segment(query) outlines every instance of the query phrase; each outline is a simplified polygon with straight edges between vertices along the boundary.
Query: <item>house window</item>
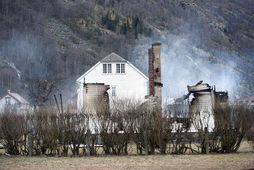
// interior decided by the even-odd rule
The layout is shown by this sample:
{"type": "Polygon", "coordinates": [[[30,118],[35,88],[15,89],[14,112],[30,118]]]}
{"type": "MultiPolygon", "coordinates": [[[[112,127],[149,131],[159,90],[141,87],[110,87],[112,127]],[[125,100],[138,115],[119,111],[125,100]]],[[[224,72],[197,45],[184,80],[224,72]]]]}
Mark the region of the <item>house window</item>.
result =
{"type": "Polygon", "coordinates": [[[114,86],[112,86],[112,96],[115,97],[116,95],[116,87],[114,86]]]}
{"type": "Polygon", "coordinates": [[[107,73],[107,64],[103,64],[103,73],[107,73]]]}
{"type": "Polygon", "coordinates": [[[116,73],[125,73],[125,64],[116,64],[116,73]]]}
{"type": "Polygon", "coordinates": [[[110,64],[103,64],[103,73],[112,73],[112,65],[110,64]]]}
{"type": "Polygon", "coordinates": [[[116,73],[120,73],[120,64],[116,64],[116,73]]]}
{"type": "Polygon", "coordinates": [[[108,64],[108,73],[112,73],[112,65],[110,64],[108,64]]]}
{"type": "Polygon", "coordinates": [[[11,104],[10,101],[11,98],[9,97],[5,97],[6,105],[10,105],[11,104]]]}
{"type": "Polygon", "coordinates": [[[125,64],[121,64],[121,73],[125,73],[125,64]]]}

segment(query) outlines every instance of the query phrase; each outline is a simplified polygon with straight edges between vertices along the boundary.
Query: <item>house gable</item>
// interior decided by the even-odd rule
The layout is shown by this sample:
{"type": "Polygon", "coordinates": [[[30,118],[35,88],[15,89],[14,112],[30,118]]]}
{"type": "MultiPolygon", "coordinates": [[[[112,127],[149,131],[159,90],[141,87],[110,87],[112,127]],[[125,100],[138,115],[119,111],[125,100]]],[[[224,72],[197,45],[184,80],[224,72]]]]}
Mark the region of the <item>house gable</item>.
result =
{"type": "Polygon", "coordinates": [[[149,80],[147,76],[141,72],[138,68],[137,69],[134,65],[127,61],[128,64],[138,73],[147,80],[149,80]]]}
{"type": "Polygon", "coordinates": [[[0,101],[5,99],[6,97],[10,97],[16,101],[17,103],[24,104],[29,104],[29,102],[28,102],[22,97],[18,94],[16,93],[12,93],[8,92],[7,94],[0,98],[0,101]]]}
{"type": "Polygon", "coordinates": [[[100,65],[101,62],[100,61],[97,63],[87,71],[75,81],[79,82],[83,82],[84,79],[87,74],[88,74],[93,70],[99,65],[100,65]]]}
{"type": "Polygon", "coordinates": [[[9,94],[4,95],[3,97],[1,97],[0,101],[5,100],[6,97],[9,97],[15,100],[16,102],[21,103],[18,99],[9,94]]]}
{"type": "Polygon", "coordinates": [[[144,75],[141,71],[128,61],[124,59],[118,55],[112,52],[112,53],[108,55],[100,61],[97,63],[92,67],[76,80],[78,84],[79,83],[82,83],[85,77],[92,71],[101,64],[104,63],[125,63],[125,62],[139,74],[144,78],[147,80],[148,80],[148,78],[145,74],[144,75]]]}
{"type": "Polygon", "coordinates": [[[29,102],[17,93],[13,93],[9,92],[7,93],[22,104],[29,104],[29,102]]]}

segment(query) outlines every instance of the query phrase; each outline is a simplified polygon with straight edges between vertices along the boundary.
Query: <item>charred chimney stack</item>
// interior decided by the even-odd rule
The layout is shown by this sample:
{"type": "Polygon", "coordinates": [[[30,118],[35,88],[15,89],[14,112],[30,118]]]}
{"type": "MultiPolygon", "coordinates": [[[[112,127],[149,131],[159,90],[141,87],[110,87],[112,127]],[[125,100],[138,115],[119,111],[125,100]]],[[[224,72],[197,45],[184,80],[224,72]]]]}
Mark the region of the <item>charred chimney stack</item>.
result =
{"type": "Polygon", "coordinates": [[[163,85],[161,82],[161,43],[154,43],[150,49],[148,49],[149,61],[149,94],[150,96],[157,97],[161,103],[161,88],[163,85]]]}

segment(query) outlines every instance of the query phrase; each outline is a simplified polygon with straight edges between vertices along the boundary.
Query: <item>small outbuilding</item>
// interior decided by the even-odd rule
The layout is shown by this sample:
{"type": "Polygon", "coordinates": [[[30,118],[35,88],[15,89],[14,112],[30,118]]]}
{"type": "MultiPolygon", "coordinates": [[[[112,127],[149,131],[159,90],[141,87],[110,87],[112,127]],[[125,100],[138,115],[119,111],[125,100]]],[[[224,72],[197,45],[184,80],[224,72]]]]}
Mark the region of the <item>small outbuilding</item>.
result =
{"type": "Polygon", "coordinates": [[[14,93],[9,90],[8,90],[6,94],[2,97],[0,99],[0,113],[6,113],[10,112],[15,113],[25,113],[29,111],[31,107],[30,106],[29,102],[20,95],[18,93],[14,93]]]}

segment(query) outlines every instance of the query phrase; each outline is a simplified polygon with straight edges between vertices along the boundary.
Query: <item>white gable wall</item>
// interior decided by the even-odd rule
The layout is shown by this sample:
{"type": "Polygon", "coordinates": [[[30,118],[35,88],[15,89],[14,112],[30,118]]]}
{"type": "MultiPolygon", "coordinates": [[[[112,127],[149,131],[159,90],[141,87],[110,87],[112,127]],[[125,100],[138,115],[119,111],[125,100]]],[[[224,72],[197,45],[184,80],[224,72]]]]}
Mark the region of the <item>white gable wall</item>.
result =
{"type": "Polygon", "coordinates": [[[148,93],[148,78],[144,75],[132,65],[128,62],[123,62],[115,63],[117,62],[107,63],[102,63],[100,62],[97,64],[90,70],[84,75],[80,77],[77,81],[78,85],[78,109],[81,109],[83,104],[83,89],[84,77],[86,83],[105,83],[106,85],[110,85],[110,89],[108,91],[110,98],[110,99],[114,99],[118,98],[122,99],[129,98],[127,99],[143,100],[148,93]],[[103,73],[103,64],[112,64],[112,73],[103,73]],[[125,73],[116,73],[116,64],[125,64],[125,73]],[[116,96],[112,98],[112,89],[113,85],[116,89],[116,96]]]}
{"type": "Polygon", "coordinates": [[[16,107],[18,113],[25,113],[31,109],[29,105],[29,104],[22,103],[21,105],[16,99],[14,99],[10,94],[9,96],[8,94],[4,96],[0,101],[0,113],[4,113],[6,105],[6,98],[9,97],[10,99],[10,104],[12,107],[16,107]]]}
{"type": "Polygon", "coordinates": [[[0,102],[0,113],[3,113],[5,109],[6,103],[6,97],[10,97],[10,104],[13,105],[17,103],[18,102],[9,95],[7,95],[1,99],[0,102]]]}

